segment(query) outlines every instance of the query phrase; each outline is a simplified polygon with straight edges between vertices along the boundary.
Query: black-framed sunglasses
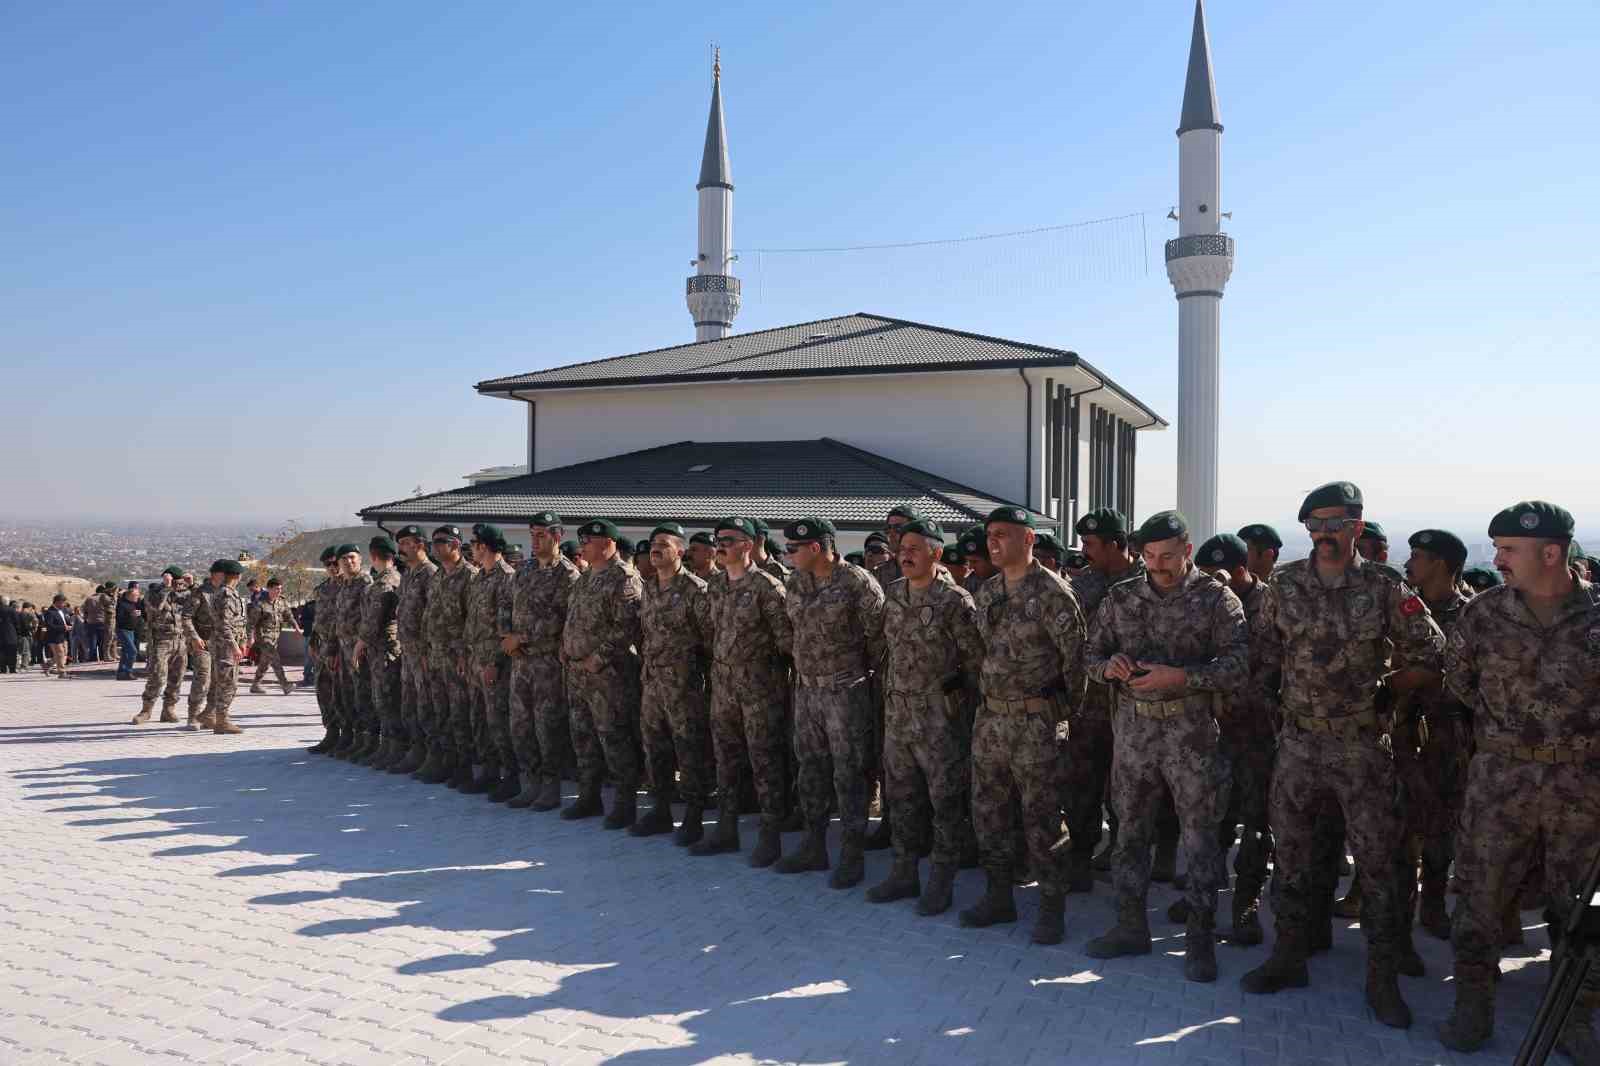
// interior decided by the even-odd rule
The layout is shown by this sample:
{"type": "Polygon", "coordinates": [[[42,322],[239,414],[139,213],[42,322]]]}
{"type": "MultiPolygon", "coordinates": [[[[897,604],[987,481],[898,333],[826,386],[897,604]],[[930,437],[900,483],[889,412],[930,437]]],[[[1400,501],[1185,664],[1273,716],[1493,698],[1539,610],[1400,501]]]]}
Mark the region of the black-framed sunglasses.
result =
{"type": "Polygon", "coordinates": [[[729,536],[716,537],[716,544],[721,547],[726,548],[730,548],[741,542],[741,538],[729,536]]]}
{"type": "Polygon", "coordinates": [[[1337,533],[1362,520],[1345,517],[1335,517],[1327,518],[1309,517],[1304,522],[1305,528],[1312,533],[1320,532],[1337,533]]]}

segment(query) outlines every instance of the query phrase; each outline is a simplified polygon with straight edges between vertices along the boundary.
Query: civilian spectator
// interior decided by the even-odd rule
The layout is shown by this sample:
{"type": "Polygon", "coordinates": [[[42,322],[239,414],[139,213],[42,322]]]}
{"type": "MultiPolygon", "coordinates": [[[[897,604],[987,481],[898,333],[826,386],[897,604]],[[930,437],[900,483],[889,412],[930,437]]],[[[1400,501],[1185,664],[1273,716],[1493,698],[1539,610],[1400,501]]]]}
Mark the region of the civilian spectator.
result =
{"type": "Polygon", "coordinates": [[[104,585],[100,585],[85,599],[77,610],[78,617],[74,625],[75,638],[72,645],[72,659],[80,662],[100,659],[100,634],[104,620],[101,598],[104,593],[104,585]]]}
{"type": "Polygon", "coordinates": [[[47,656],[45,672],[47,676],[53,672],[61,679],[67,678],[68,645],[75,627],[74,610],[68,607],[66,597],[58,592],[53,598],[51,606],[44,613],[42,621],[46,632],[45,641],[47,656]]]}
{"type": "Polygon", "coordinates": [[[20,614],[13,602],[5,599],[0,599],[0,673],[16,673],[19,644],[19,636],[20,614]]]}
{"type": "Polygon", "coordinates": [[[25,671],[35,664],[38,652],[36,634],[39,627],[39,616],[32,602],[24,602],[19,613],[17,628],[19,639],[19,649],[18,658],[20,667],[25,671]]]}
{"type": "MultiPolygon", "coordinates": [[[[305,665],[301,687],[315,687],[319,663],[315,652],[314,643],[308,636],[305,645],[305,665]]],[[[316,601],[314,599],[306,602],[299,610],[299,625],[302,632],[309,635],[313,632],[316,610],[316,601]]]]}
{"type": "Polygon", "coordinates": [[[120,655],[117,676],[118,680],[133,680],[133,672],[138,653],[138,628],[142,614],[142,590],[135,584],[118,599],[115,614],[118,647],[120,655]]]}
{"type": "Polygon", "coordinates": [[[66,608],[70,624],[68,648],[68,663],[81,663],[87,661],[88,653],[89,627],[84,624],[81,609],[77,607],[66,608]]]}

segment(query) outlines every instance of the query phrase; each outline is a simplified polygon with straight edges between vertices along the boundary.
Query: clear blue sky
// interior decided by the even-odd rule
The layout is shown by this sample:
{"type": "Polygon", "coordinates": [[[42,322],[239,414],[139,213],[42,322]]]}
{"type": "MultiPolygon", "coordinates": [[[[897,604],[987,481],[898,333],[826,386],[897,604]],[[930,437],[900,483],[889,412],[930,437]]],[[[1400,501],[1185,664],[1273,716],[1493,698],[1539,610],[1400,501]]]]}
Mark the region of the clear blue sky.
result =
{"type": "MultiPolygon", "coordinates": [[[[14,443],[0,469],[0,510],[23,515],[345,519],[359,506],[458,483],[463,472],[523,457],[522,408],[472,393],[476,379],[691,339],[681,286],[694,245],[694,188],[709,92],[708,41],[721,42],[740,248],[932,239],[1146,211],[1151,246],[1172,233],[1163,216],[1176,197],[1176,126],[1192,10],[1187,1],[1089,4],[570,7],[528,4],[0,4],[0,134],[0,409],[14,443]]],[[[1490,511],[1523,496],[1554,498],[1596,524],[1595,386],[1600,383],[1600,138],[1595,137],[1600,8],[1591,2],[1315,5],[1215,1],[1208,10],[1224,134],[1224,205],[1240,250],[1224,307],[1223,522],[1289,521],[1304,489],[1337,476],[1360,482],[1375,516],[1481,527],[1490,511]]],[[[1176,307],[1156,253],[1149,270],[1046,288],[1017,283],[1025,256],[971,298],[950,298],[895,272],[769,284],[738,318],[741,331],[863,309],[1074,349],[1170,417],[1176,414],[1176,307]]],[[[1140,511],[1171,503],[1174,432],[1141,438],[1140,511]]]]}

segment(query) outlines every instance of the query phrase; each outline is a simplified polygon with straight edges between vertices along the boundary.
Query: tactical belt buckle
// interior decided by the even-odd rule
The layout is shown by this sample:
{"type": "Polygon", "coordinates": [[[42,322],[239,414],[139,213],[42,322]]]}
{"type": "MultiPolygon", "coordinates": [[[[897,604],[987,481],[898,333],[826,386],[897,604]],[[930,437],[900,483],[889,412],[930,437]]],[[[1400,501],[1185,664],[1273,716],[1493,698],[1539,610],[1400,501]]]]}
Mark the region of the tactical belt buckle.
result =
{"type": "Polygon", "coordinates": [[[985,705],[988,710],[997,713],[1044,713],[1048,708],[1047,701],[1041,697],[1013,698],[985,697],[985,705]]]}

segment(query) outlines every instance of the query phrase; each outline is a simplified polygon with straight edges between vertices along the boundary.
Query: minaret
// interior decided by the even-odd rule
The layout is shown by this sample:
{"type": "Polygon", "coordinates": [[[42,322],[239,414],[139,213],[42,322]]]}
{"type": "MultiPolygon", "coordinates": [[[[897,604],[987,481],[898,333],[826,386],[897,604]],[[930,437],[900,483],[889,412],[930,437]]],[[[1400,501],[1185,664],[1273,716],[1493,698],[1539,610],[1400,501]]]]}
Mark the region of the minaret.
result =
{"type": "Polygon", "coordinates": [[[720,54],[719,50],[714,57],[712,98],[698,183],[698,252],[693,265],[697,274],[687,279],[686,300],[696,328],[696,341],[714,340],[727,336],[740,307],[741,287],[739,279],[727,273],[733,259],[732,228],[732,204],[733,192],[720,90],[720,54]]]}
{"type": "Polygon", "coordinates": [[[1177,502],[1198,542],[1217,532],[1220,353],[1220,302],[1233,266],[1234,240],[1220,231],[1220,144],[1221,130],[1202,0],[1196,0],[1192,39],[1179,128],[1179,236],[1165,243],[1166,268],[1179,304],[1179,379],[1177,459],[1177,502]]]}

